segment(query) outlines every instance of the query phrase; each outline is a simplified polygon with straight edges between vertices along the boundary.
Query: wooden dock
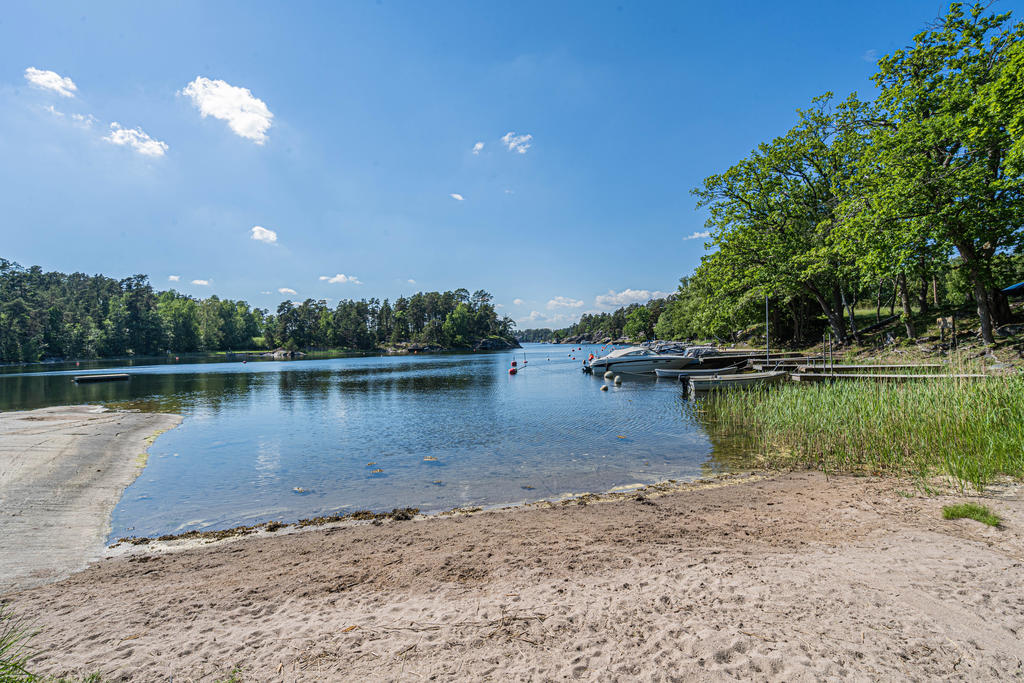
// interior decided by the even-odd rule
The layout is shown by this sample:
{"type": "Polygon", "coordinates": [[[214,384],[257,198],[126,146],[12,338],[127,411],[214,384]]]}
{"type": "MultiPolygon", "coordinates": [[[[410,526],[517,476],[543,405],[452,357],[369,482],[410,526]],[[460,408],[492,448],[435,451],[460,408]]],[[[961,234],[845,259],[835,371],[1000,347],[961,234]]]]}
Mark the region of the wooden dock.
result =
{"type": "Polygon", "coordinates": [[[978,379],[990,377],[992,375],[978,374],[958,374],[954,375],[946,374],[881,374],[849,373],[817,373],[791,373],[791,380],[798,382],[824,382],[844,380],[870,380],[888,382],[893,382],[938,379],[978,379]]]}
{"type": "Polygon", "coordinates": [[[798,366],[797,371],[802,373],[805,372],[841,373],[854,372],[865,370],[901,370],[924,369],[948,368],[948,365],[939,363],[905,364],[851,364],[823,365],[813,363],[798,366]]]}
{"type": "Polygon", "coordinates": [[[76,383],[93,383],[119,381],[126,381],[130,379],[131,375],[126,373],[115,373],[113,374],[94,374],[74,376],[72,381],[76,383]]]}

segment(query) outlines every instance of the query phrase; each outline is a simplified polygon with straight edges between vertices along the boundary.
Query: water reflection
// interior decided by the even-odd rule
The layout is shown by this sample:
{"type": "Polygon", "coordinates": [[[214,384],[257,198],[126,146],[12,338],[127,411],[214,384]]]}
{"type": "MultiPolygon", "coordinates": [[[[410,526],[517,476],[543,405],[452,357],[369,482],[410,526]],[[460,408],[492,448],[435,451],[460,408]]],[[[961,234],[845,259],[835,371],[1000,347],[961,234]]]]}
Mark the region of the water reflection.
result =
{"type": "Polygon", "coordinates": [[[176,412],[185,416],[181,426],[161,436],[151,448],[148,467],[123,497],[114,514],[113,535],[146,535],[366,509],[378,510],[409,506],[434,511],[459,506],[510,503],[609,489],[620,485],[699,477],[737,466],[729,445],[712,443],[676,382],[630,380],[606,393],[597,390],[605,380],[581,374],[579,363],[565,360],[567,346],[533,345],[513,357],[530,361],[514,378],[506,373],[512,354],[337,358],[282,362],[162,363],[127,367],[133,378],[125,383],[74,385],[69,377],[81,369],[53,368],[48,372],[0,373],[0,410],[72,403],[103,403],[140,410],[176,412]]]}

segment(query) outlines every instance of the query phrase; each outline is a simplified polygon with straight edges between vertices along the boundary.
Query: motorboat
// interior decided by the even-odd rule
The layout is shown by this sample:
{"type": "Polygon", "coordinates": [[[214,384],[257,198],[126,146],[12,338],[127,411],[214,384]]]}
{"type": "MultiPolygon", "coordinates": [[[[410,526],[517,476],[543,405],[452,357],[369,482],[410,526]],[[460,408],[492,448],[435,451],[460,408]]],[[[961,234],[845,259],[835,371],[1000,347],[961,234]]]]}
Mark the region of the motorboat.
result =
{"type": "Polygon", "coordinates": [[[698,376],[730,375],[739,371],[743,364],[741,363],[729,367],[719,368],[704,368],[699,366],[693,366],[680,369],[663,369],[659,368],[654,371],[659,378],[668,378],[681,380],[685,380],[689,377],[698,376]]]}
{"type": "Polygon", "coordinates": [[[690,391],[697,393],[721,389],[746,388],[779,383],[788,379],[790,373],[786,371],[767,372],[724,375],[718,374],[707,376],[688,377],[690,391]]]}
{"type": "Polygon", "coordinates": [[[602,357],[591,360],[588,366],[590,370],[596,373],[603,373],[609,371],[617,373],[638,374],[653,374],[658,369],[680,369],[698,364],[699,359],[679,354],[660,354],[653,349],[637,346],[633,346],[614,351],[602,357]]]}

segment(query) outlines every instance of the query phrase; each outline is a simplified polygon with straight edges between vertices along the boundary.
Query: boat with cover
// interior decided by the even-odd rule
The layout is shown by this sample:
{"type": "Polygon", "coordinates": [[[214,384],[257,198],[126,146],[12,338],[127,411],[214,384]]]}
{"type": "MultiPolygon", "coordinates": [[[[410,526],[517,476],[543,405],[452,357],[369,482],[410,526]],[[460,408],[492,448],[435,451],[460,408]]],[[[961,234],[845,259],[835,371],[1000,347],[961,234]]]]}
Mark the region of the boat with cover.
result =
{"type": "Polygon", "coordinates": [[[730,375],[738,372],[743,364],[737,364],[732,366],[723,368],[703,368],[699,366],[694,366],[681,369],[663,369],[659,368],[654,371],[658,377],[685,380],[689,377],[696,376],[730,375]]]}
{"type": "Polygon", "coordinates": [[[634,346],[613,351],[605,356],[591,360],[588,367],[595,373],[603,373],[609,371],[617,373],[638,374],[652,374],[658,369],[680,369],[698,364],[699,359],[676,354],[660,354],[649,348],[634,346]]]}
{"type": "Polygon", "coordinates": [[[690,390],[694,392],[703,392],[720,389],[745,388],[779,383],[788,379],[790,373],[786,371],[772,371],[767,372],[726,375],[697,376],[688,378],[690,390]]]}

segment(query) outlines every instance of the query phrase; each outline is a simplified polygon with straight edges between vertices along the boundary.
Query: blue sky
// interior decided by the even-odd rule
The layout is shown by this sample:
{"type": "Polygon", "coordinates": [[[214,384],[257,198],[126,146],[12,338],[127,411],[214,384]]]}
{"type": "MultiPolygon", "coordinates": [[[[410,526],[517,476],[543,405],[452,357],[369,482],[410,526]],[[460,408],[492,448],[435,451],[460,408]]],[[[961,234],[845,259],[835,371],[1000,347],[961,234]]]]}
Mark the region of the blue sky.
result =
{"type": "MultiPolygon", "coordinates": [[[[155,287],[240,299],[272,310],[281,299],[389,297],[421,290],[487,289],[521,327],[564,325],[588,311],[604,310],[675,289],[679,277],[692,271],[704,251],[703,220],[688,191],[792,124],[794,110],[824,91],[872,93],[873,58],[899,47],[948,6],[944,2],[626,3],[576,2],[384,2],[298,3],[14,3],[0,16],[0,255],[26,265],[115,276],[148,273],[155,287]]],[[[1014,2],[995,6],[1022,15],[1014,2]]]]}

